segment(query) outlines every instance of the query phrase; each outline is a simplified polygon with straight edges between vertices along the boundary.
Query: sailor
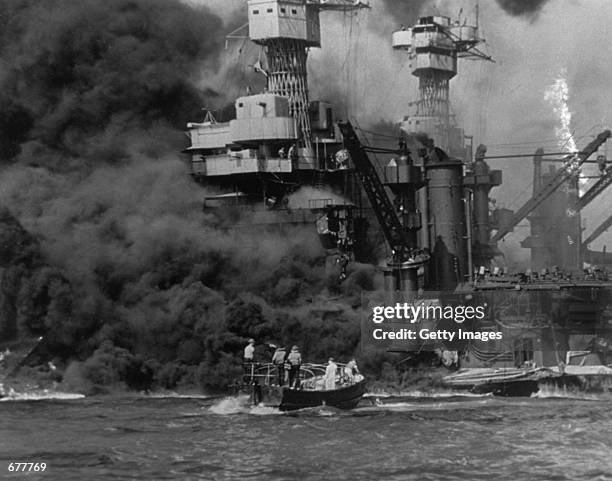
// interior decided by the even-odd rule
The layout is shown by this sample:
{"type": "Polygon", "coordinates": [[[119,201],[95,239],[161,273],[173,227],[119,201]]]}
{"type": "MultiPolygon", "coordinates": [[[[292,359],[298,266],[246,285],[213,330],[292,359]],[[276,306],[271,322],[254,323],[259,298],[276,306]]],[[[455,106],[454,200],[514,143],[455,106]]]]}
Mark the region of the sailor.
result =
{"type": "Polygon", "coordinates": [[[300,387],[300,378],[299,373],[302,360],[299,350],[297,345],[294,345],[291,350],[287,357],[287,361],[290,367],[289,374],[289,387],[295,387],[296,389],[300,387]]]}
{"type": "Polygon", "coordinates": [[[349,383],[353,383],[355,375],[359,374],[359,371],[355,358],[351,358],[351,360],[345,365],[344,369],[344,373],[349,383]]]}
{"type": "Polygon", "coordinates": [[[254,367],[255,367],[254,360],[255,344],[255,340],[250,338],[247,345],[244,349],[243,358],[243,367],[244,371],[243,382],[247,383],[251,383],[253,381],[254,367]]]}
{"type": "Polygon", "coordinates": [[[247,345],[244,349],[244,353],[243,362],[246,363],[253,363],[254,361],[255,344],[255,340],[252,338],[250,338],[247,345]]]}
{"type": "Polygon", "coordinates": [[[288,158],[294,163],[298,161],[298,153],[297,146],[296,144],[292,144],[288,151],[288,158]]]}
{"type": "Polygon", "coordinates": [[[334,357],[330,357],[326,369],[324,378],[325,386],[325,390],[332,390],[336,389],[336,376],[337,366],[334,361],[334,357]]]}
{"type": "Polygon", "coordinates": [[[285,348],[281,346],[278,346],[275,351],[272,358],[272,363],[276,366],[278,377],[278,385],[283,386],[285,378],[285,371],[284,366],[287,356],[285,348]]]}

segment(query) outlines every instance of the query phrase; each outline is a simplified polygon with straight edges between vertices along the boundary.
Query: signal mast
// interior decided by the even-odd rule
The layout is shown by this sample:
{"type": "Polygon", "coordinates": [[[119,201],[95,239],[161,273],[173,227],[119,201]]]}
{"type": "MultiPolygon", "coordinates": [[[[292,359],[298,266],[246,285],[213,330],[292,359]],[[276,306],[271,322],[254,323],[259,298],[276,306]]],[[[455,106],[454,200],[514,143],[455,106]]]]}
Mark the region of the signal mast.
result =
{"type": "Polygon", "coordinates": [[[467,18],[462,21],[460,17],[451,23],[450,17],[440,16],[424,16],[419,19],[417,24],[410,28],[403,27],[392,34],[392,45],[394,49],[406,51],[412,61],[412,74],[419,79],[418,96],[416,101],[410,104],[415,110],[400,122],[400,128],[407,134],[426,134],[434,140],[435,145],[446,151],[449,155],[465,159],[467,153],[464,147],[463,130],[453,126],[449,98],[449,82],[457,73],[457,58],[477,59],[492,61],[491,57],[476,48],[485,41],[478,36],[478,17],[475,26],[467,25],[467,18]]]}
{"type": "Polygon", "coordinates": [[[267,61],[267,70],[263,72],[267,78],[267,92],[289,98],[290,114],[296,119],[300,133],[300,141],[305,148],[311,148],[311,132],[307,77],[307,58],[309,49],[313,47],[321,47],[320,22],[319,13],[326,10],[341,11],[353,11],[371,7],[366,3],[350,0],[248,0],[249,37],[251,41],[264,47],[267,61]]]}

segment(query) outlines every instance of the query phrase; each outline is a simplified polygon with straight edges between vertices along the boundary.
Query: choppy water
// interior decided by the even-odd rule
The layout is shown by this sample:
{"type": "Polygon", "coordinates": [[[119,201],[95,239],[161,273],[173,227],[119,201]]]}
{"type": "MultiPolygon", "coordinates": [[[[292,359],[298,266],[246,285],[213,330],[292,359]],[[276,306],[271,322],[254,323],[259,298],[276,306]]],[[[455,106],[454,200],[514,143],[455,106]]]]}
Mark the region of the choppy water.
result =
{"type": "Polygon", "coordinates": [[[39,393],[0,402],[0,479],[105,480],[140,479],[153,480],[437,480],[612,480],[612,405],[610,399],[601,397],[570,398],[558,397],[501,399],[489,397],[417,396],[388,400],[389,404],[360,408],[347,413],[325,407],[284,415],[271,408],[248,408],[238,399],[217,399],[178,397],[101,397],[74,399],[69,397],[39,393]],[[11,462],[45,462],[48,466],[43,474],[8,473],[7,466],[11,462]]]}

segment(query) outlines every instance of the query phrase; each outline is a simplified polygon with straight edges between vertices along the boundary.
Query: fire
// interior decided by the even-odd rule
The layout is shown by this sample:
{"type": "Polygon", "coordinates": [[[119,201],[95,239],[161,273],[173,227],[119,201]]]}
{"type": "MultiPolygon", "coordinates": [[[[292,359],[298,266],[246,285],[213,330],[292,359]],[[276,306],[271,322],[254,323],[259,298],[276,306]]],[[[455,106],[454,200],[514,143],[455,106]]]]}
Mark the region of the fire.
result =
{"type": "Polygon", "coordinates": [[[553,111],[559,118],[560,127],[555,128],[555,134],[559,143],[559,147],[567,152],[576,152],[578,149],[570,128],[572,117],[568,104],[569,98],[569,89],[567,86],[567,73],[564,68],[559,76],[548,88],[544,94],[544,100],[547,100],[553,106],[553,111]]]}
{"type": "MultiPolygon", "coordinates": [[[[543,98],[552,105],[553,111],[557,116],[559,120],[559,126],[555,128],[555,133],[559,147],[563,151],[570,153],[578,152],[578,150],[571,128],[571,122],[572,114],[569,108],[569,90],[566,79],[567,75],[567,71],[563,68],[558,77],[554,81],[546,90],[543,98]]],[[[585,178],[579,181],[579,189],[582,194],[586,183],[585,178]]],[[[575,156],[571,166],[574,167],[575,156]]]]}
{"type": "Polygon", "coordinates": [[[544,99],[552,105],[554,113],[559,117],[560,126],[554,129],[558,142],[560,148],[568,152],[575,152],[578,150],[572,133],[570,128],[572,115],[568,105],[569,97],[569,91],[566,78],[567,72],[563,69],[559,76],[548,88],[545,92],[544,99]]]}

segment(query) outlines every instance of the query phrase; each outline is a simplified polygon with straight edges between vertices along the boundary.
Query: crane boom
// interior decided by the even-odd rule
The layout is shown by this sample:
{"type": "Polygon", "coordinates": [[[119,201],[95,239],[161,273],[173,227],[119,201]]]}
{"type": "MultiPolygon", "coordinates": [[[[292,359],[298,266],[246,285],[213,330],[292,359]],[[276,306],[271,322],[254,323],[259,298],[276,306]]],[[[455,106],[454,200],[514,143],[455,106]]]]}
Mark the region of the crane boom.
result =
{"type": "Polygon", "coordinates": [[[588,191],[579,198],[576,204],[577,210],[581,210],[589,204],[611,184],[612,184],[612,167],[608,167],[604,172],[602,176],[598,179],[596,183],[591,186],[588,191]]]}
{"type": "Polygon", "coordinates": [[[394,257],[407,257],[410,253],[411,248],[403,227],[386,192],[375,168],[371,162],[350,122],[339,122],[338,126],[343,136],[345,147],[348,151],[379,223],[386,239],[394,253],[394,257]]]}
{"type": "Polygon", "coordinates": [[[588,238],[583,241],[583,245],[586,246],[597,239],[599,236],[609,229],[612,225],[612,215],[611,215],[590,234],[588,238]]]}
{"type": "Polygon", "coordinates": [[[564,164],[556,173],[552,179],[541,187],[514,215],[510,223],[499,230],[491,239],[491,244],[500,240],[512,230],[521,221],[565,182],[573,176],[577,174],[579,167],[612,135],[609,129],[600,134],[581,151],[574,155],[568,157],[564,164]]]}

